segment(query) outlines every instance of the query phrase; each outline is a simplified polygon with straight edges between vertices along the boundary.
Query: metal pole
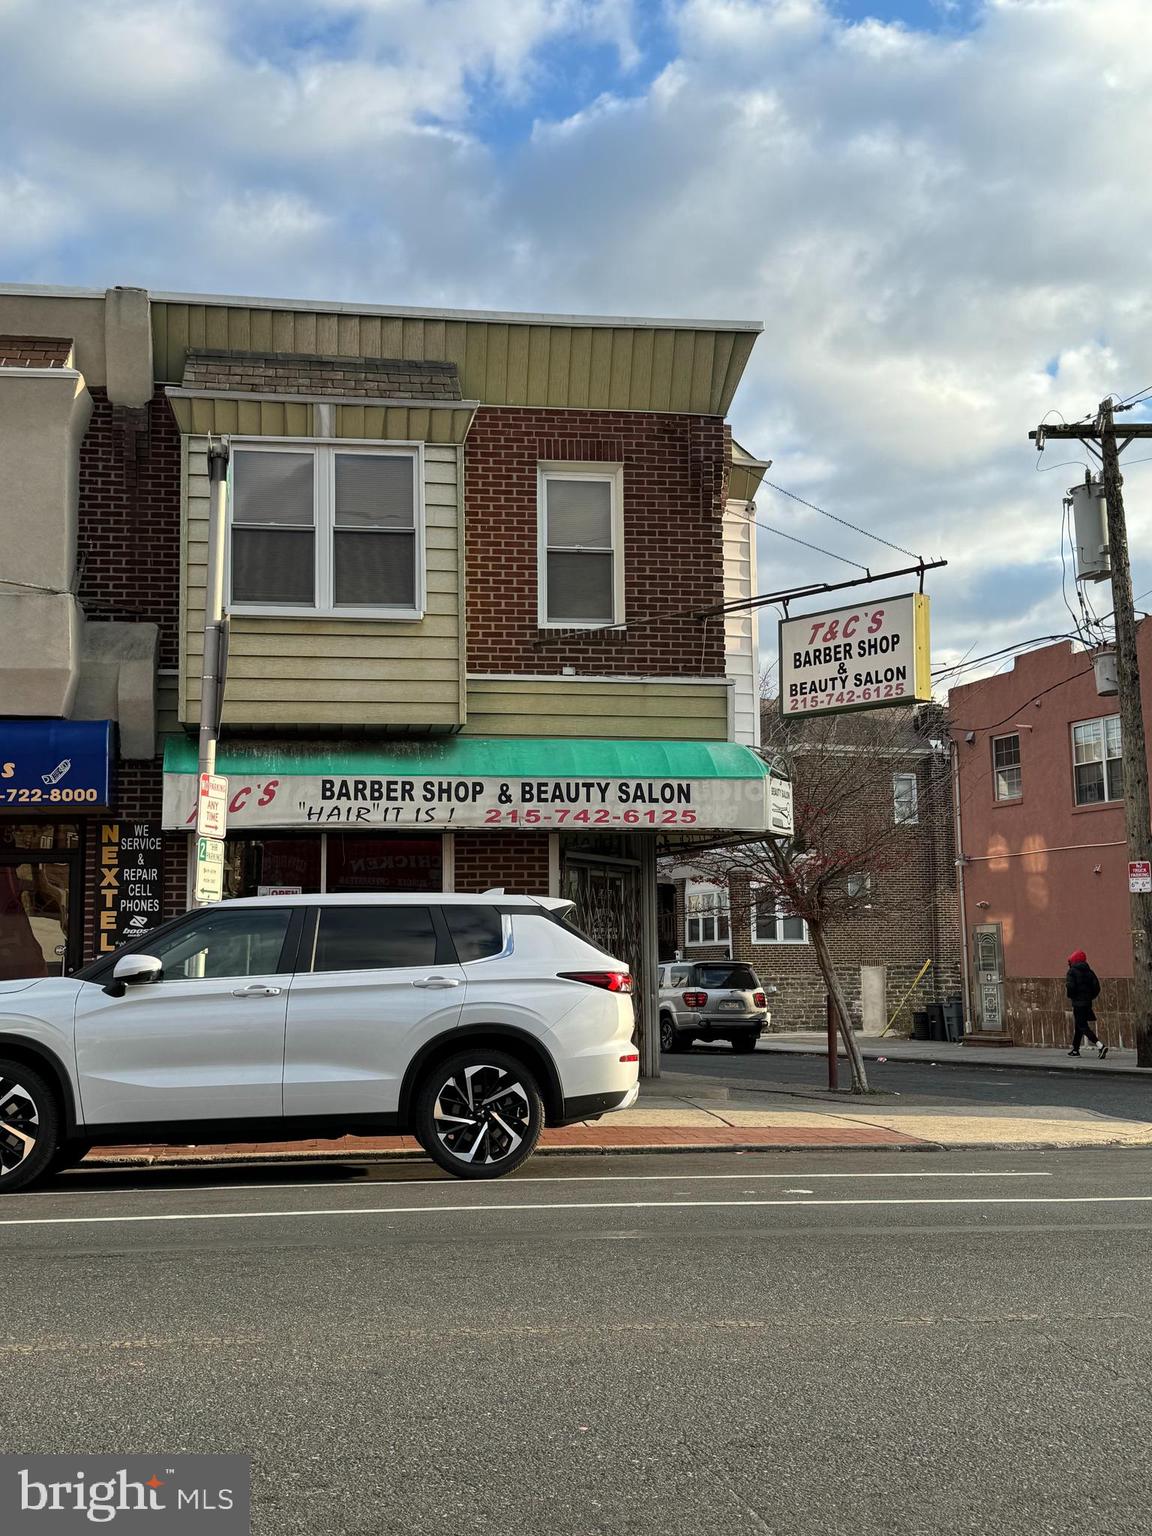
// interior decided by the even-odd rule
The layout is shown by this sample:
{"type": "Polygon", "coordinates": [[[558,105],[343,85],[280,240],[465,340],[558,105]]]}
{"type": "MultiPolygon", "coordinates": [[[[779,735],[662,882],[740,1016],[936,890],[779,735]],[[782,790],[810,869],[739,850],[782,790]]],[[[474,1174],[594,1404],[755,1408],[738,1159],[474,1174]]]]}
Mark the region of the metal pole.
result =
{"type": "MultiPolygon", "coordinates": [[[[1125,823],[1130,861],[1152,860],[1152,818],[1135,615],[1118,446],[1111,399],[1101,402],[1098,427],[1106,505],[1117,658],[1118,701],[1121,727],[1125,823]]],[[[1152,1066],[1152,894],[1130,893],[1133,969],[1132,1002],[1138,1066],[1152,1066]]]]}
{"type": "Polygon", "coordinates": [[[975,1022],[972,1012],[972,998],[964,874],[965,870],[965,857],[963,847],[962,814],[957,743],[953,740],[951,744],[951,761],[955,838],[956,839],[955,862],[957,880],[959,917],[961,936],[962,982],[964,1017],[964,1028],[969,1031],[975,1028],[975,1022]]]}
{"type": "Polygon", "coordinates": [[[659,973],[657,903],[657,863],[655,834],[639,834],[640,869],[641,965],[638,979],[639,1012],[641,1024],[640,1063],[642,1076],[657,1079],[661,1074],[659,1016],[659,973]]]}
{"type": "Polygon", "coordinates": [[[210,507],[199,727],[199,774],[215,774],[220,686],[219,671],[226,543],[228,446],[223,439],[209,439],[210,507]]]}
{"type": "Polygon", "coordinates": [[[826,1012],[828,1067],[828,1091],[838,1092],[838,1035],[835,1005],[831,994],[826,994],[826,1012]]]}

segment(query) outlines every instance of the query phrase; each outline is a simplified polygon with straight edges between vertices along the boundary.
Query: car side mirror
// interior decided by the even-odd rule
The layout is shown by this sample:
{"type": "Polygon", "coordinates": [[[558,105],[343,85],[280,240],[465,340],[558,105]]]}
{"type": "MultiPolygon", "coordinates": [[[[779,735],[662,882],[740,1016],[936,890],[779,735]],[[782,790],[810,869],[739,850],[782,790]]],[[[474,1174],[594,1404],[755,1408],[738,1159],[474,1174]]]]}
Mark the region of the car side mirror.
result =
{"type": "Polygon", "coordinates": [[[160,979],[163,969],[162,962],[155,957],[142,954],[132,954],[121,958],[116,962],[110,983],[105,987],[105,991],[111,996],[122,996],[129,986],[141,985],[154,983],[160,979]]]}

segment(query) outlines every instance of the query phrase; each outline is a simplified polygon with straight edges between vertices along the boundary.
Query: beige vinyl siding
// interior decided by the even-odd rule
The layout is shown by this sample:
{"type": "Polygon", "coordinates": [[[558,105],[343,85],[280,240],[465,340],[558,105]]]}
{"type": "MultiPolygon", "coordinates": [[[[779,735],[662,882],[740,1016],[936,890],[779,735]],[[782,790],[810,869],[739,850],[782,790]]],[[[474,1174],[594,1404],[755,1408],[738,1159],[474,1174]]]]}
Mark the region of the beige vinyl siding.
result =
{"type": "MultiPolygon", "coordinates": [[[[726,672],[733,685],[733,740],[754,748],[760,743],[758,615],[753,611],[737,611],[724,615],[726,672]]],[[[751,504],[744,502],[728,501],[723,522],[724,588],[725,603],[751,599],[756,589],[756,559],[755,526],[750,520],[751,504]]]]}
{"type": "MultiPolygon", "coordinates": [[[[460,448],[428,444],[424,449],[427,588],[424,620],[416,622],[271,616],[231,618],[224,725],[283,727],[293,726],[458,729],[463,719],[460,469],[460,448]]],[[[182,634],[180,717],[189,725],[198,719],[206,579],[209,488],[205,439],[186,438],[184,471],[185,507],[182,559],[182,634]]]]}
{"type": "Polygon", "coordinates": [[[728,685],[722,680],[711,683],[553,678],[473,678],[468,678],[468,715],[465,734],[645,739],[728,740],[728,685]]]}
{"type": "MultiPolygon", "coordinates": [[[[198,393],[170,388],[167,397],[182,432],[190,435],[291,436],[309,438],[316,435],[314,402],[228,393],[198,393]]],[[[423,441],[440,444],[463,442],[474,414],[472,404],[444,407],[359,404],[334,404],[335,437],[387,441],[423,441]]]]}
{"type": "Polygon", "coordinates": [[[597,324],[573,324],[333,313],[295,309],[255,308],[242,304],[152,301],[155,370],[160,382],[180,384],[187,348],[211,346],[244,350],[456,362],[465,398],[494,404],[726,414],[756,338],[757,331],[597,324]]]}

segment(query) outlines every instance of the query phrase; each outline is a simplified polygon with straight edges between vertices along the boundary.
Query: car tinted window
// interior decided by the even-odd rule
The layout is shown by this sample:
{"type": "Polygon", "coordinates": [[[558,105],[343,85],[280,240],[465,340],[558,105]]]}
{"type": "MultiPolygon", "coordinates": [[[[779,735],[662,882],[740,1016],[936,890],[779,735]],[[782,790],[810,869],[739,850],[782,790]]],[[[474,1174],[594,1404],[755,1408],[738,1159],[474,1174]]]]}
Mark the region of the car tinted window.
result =
{"type": "Polygon", "coordinates": [[[454,941],[458,960],[462,963],[483,959],[499,954],[504,946],[502,920],[498,911],[491,907],[462,907],[446,905],[442,910],[454,941]]]}
{"type": "Polygon", "coordinates": [[[281,972],[281,956],[290,919],[290,908],[208,911],[170,933],[155,936],[142,950],[162,961],[164,981],[253,976],[275,974],[281,972]]]}
{"type": "Polygon", "coordinates": [[[362,907],[320,907],[312,970],[318,972],[433,966],[436,962],[437,940],[431,914],[427,907],[413,906],[370,905],[362,907]]]}
{"type": "Polygon", "coordinates": [[[671,985],[676,986],[686,986],[690,984],[692,979],[691,967],[684,967],[672,971],[671,985]]]}
{"type": "Polygon", "coordinates": [[[697,984],[705,989],[715,989],[728,988],[743,990],[757,989],[760,984],[754,972],[748,966],[728,964],[702,964],[697,967],[697,984]]]}

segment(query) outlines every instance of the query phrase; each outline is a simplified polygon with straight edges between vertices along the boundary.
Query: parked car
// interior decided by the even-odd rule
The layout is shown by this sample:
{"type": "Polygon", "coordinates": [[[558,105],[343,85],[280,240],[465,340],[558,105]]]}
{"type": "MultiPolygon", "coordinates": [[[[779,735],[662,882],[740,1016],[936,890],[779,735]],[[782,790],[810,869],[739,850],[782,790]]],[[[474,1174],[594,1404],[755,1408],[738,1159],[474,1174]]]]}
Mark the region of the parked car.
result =
{"type": "Polygon", "coordinates": [[[434,1160],[457,1177],[488,1178],[511,1172],[532,1153],[544,1124],[563,1125],[632,1105],[639,1089],[629,969],[570,926],[571,902],[490,893],[482,897],[389,895],[270,897],[227,901],[186,914],[70,976],[0,982],[0,1193],[21,1189],[99,1144],[267,1141],[410,1131],[434,1160]]]}
{"type": "Polygon", "coordinates": [[[761,1033],[771,1023],[766,990],[751,967],[742,962],[715,960],[667,964],[661,967],[659,1000],[661,1049],[670,1052],[684,1050],[695,1040],[729,1039],[736,1051],[752,1052],[761,1033]]]}

